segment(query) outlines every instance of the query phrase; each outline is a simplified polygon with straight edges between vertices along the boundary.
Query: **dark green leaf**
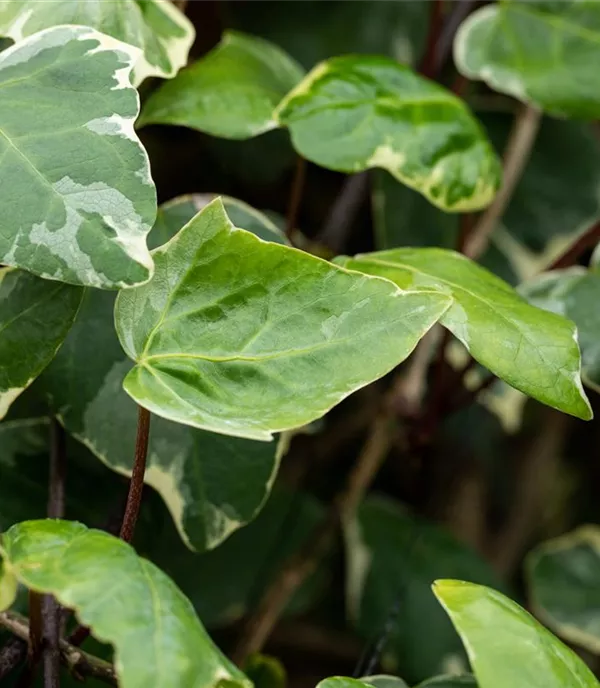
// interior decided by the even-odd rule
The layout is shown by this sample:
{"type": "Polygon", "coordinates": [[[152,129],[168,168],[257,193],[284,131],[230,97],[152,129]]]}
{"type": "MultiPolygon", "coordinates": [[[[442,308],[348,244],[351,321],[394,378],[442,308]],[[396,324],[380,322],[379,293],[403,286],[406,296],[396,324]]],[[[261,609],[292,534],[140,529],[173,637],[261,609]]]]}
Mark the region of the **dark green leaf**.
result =
{"type": "Polygon", "coordinates": [[[420,684],[416,688],[477,688],[477,684],[475,678],[470,675],[463,675],[457,676],[447,675],[445,676],[440,676],[429,679],[420,684]]]}

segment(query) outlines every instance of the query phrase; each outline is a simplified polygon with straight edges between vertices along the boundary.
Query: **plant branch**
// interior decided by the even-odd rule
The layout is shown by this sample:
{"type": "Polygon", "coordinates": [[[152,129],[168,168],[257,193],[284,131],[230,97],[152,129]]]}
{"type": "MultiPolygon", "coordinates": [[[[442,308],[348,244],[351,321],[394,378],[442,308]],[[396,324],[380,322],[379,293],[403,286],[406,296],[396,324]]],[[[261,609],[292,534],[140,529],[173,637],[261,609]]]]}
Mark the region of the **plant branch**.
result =
{"type": "Polygon", "coordinates": [[[431,9],[430,14],[429,27],[425,52],[418,71],[424,76],[433,79],[438,70],[439,40],[442,34],[444,26],[444,0],[434,0],[430,4],[431,9]]]}
{"type": "Polygon", "coordinates": [[[289,203],[287,213],[285,234],[289,241],[293,244],[293,233],[296,228],[298,216],[305,184],[306,172],[306,161],[301,155],[297,155],[296,166],[292,183],[289,203]]]}
{"type": "Polygon", "coordinates": [[[548,266],[545,271],[557,270],[570,267],[576,264],[578,260],[585,251],[595,246],[600,240],[600,222],[597,222],[584,233],[548,266]]]}
{"type": "Polygon", "coordinates": [[[464,254],[473,259],[479,258],[486,249],[495,228],[505,211],[527,163],[540,125],[542,115],[540,111],[524,104],[517,113],[505,150],[503,170],[504,176],[503,183],[492,203],[482,215],[470,235],[466,243],[464,254]]]}
{"type": "MultiPolygon", "coordinates": [[[[107,662],[82,651],[63,640],[59,642],[61,657],[61,662],[70,669],[75,676],[81,678],[93,678],[113,686],[118,686],[116,673],[113,666],[107,662]]],[[[29,624],[27,618],[15,612],[0,612],[0,625],[21,640],[28,640],[30,633],[29,624]]]]}
{"type": "Polygon", "coordinates": [[[133,538],[141,504],[146,466],[150,424],[150,412],[139,405],[137,432],[134,463],[124,515],[119,537],[126,542],[131,542],[133,538]]]}

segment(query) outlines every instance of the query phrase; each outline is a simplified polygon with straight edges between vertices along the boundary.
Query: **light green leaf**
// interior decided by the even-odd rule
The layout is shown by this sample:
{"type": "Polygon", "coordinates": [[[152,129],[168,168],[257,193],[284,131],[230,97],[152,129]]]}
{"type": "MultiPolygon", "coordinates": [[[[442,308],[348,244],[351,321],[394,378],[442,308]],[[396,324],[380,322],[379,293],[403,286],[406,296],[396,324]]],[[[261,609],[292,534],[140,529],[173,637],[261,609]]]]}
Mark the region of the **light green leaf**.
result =
{"type": "MultiPolygon", "coordinates": [[[[360,681],[363,685],[366,684],[375,688],[408,688],[407,684],[401,679],[395,676],[380,674],[381,675],[376,675],[361,677],[360,681]]],[[[335,688],[335,686],[330,687],[335,688]]]]}
{"type": "Polygon", "coordinates": [[[355,172],[376,167],[384,168],[406,185],[417,190],[435,205],[447,211],[464,211],[480,209],[490,203],[500,184],[500,164],[484,132],[463,101],[442,87],[388,58],[367,56],[343,56],[319,64],[278,106],[275,117],[283,125],[289,127],[294,145],[300,154],[319,165],[344,172],[355,172]]]}
{"type": "Polygon", "coordinates": [[[439,527],[410,515],[400,504],[389,499],[377,497],[367,499],[359,510],[356,519],[348,525],[345,535],[348,566],[347,583],[347,602],[349,614],[363,638],[369,640],[381,633],[391,612],[395,607],[399,610],[383,654],[384,668],[389,671],[399,671],[411,685],[445,669],[449,661],[457,662],[464,656],[458,638],[431,594],[430,586],[439,575],[448,575],[466,577],[488,584],[496,584],[496,578],[490,567],[472,551],[439,527]]]}
{"type": "Polygon", "coordinates": [[[600,653],[600,526],[583,526],[568,534],[540,545],[530,553],[526,562],[526,576],[531,604],[536,616],[562,637],[596,654],[600,653]]]}
{"type": "Polygon", "coordinates": [[[23,271],[7,268],[0,268],[0,418],[4,417],[14,399],[36,378],[52,359],[66,336],[74,320],[81,302],[82,289],[58,283],[50,283],[23,271]]]}
{"type": "Polygon", "coordinates": [[[15,525],[3,535],[0,549],[5,565],[22,584],[37,592],[53,594],[64,606],[75,609],[80,622],[90,627],[97,638],[115,646],[115,665],[121,688],[215,688],[226,681],[249,688],[251,684],[220,652],[212,642],[197,617],[190,602],[170,579],[152,563],[139,557],[131,546],[105,532],[88,529],[80,523],[56,520],[30,521],[15,525]]]}
{"type": "Polygon", "coordinates": [[[464,644],[480,688],[576,688],[597,688],[598,682],[583,661],[524,610],[511,600],[498,592],[486,587],[456,580],[439,580],[433,586],[434,593],[450,617],[464,644]]]}
{"type": "Polygon", "coordinates": [[[561,2],[501,0],[498,4],[488,5],[473,13],[461,26],[455,39],[454,51],[456,66],[467,78],[484,80],[494,89],[511,95],[553,114],[594,119],[600,115],[600,78],[595,66],[600,56],[600,3],[565,0],[561,2]]]}
{"type": "Polygon", "coordinates": [[[152,94],[143,108],[140,125],[153,124],[172,124],[186,126],[216,136],[233,139],[245,139],[278,127],[273,115],[273,111],[284,95],[303,78],[303,69],[277,46],[259,38],[229,31],[225,33],[221,43],[203,58],[152,94]]]}
{"type": "Polygon", "coordinates": [[[390,279],[403,289],[436,289],[453,297],[453,304],[439,321],[451,331],[477,361],[512,386],[545,404],[584,419],[591,419],[592,412],[580,382],[580,355],[573,323],[560,316],[532,307],[507,284],[474,262],[455,252],[441,249],[425,248],[421,249],[397,249],[339,259],[347,267],[390,279]]]}
{"type": "Polygon", "coordinates": [[[166,418],[219,433],[262,440],[270,440],[274,432],[300,427],[318,418],[352,392],[387,373],[408,356],[425,333],[448,307],[449,298],[441,294],[401,291],[389,282],[350,272],[292,248],[262,241],[248,232],[232,227],[219,200],[210,203],[168,243],[153,252],[157,265],[154,279],[146,286],[120,292],[115,307],[116,328],[123,348],[137,364],[124,380],[125,390],[141,405],[166,418]]]}
{"type": "Polygon", "coordinates": [[[152,261],[145,241],[156,215],[155,191],[145,150],[133,132],[133,124],[139,110],[138,95],[127,80],[140,50],[86,27],[64,26],[41,31],[0,53],[0,174],[4,180],[0,194],[0,263],[23,268],[48,279],[105,288],[129,286],[146,281],[152,274],[152,261]]]}
{"type": "Polygon", "coordinates": [[[18,584],[18,580],[11,570],[6,567],[3,561],[0,561],[0,612],[5,610],[12,606],[17,596],[18,584]]]}
{"type": "Polygon", "coordinates": [[[46,28],[67,24],[89,26],[123,42],[141,49],[134,71],[134,84],[140,84],[146,77],[153,76],[172,78],[187,61],[187,56],[195,35],[193,24],[168,0],[114,0],[110,3],[103,0],[87,0],[80,2],[69,0],[0,0],[0,34],[11,38],[16,42],[46,28]]]}
{"type": "Polygon", "coordinates": [[[593,268],[588,271],[580,267],[572,268],[546,273],[522,285],[519,290],[530,302],[536,306],[572,319],[577,326],[582,353],[582,377],[585,383],[597,390],[600,390],[600,313],[598,307],[600,296],[600,270],[593,268]]]}

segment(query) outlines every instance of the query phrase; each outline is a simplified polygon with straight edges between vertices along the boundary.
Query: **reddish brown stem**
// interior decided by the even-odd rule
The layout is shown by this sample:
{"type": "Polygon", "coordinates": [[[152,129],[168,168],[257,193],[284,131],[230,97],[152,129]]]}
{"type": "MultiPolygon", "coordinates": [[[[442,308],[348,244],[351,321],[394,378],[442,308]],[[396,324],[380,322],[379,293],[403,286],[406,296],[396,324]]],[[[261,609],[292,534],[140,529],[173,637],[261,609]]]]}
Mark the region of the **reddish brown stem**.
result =
{"type": "Polygon", "coordinates": [[[150,424],[150,411],[140,406],[138,412],[138,421],[134,463],[124,515],[119,537],[126,542],[131,542],[133,538],[141,504],[146,466],[150,424]]]}
{"type": "Polygon", "coordinates": [[[547,270],[554,270],[566,268],[575,265],[580,257],[586,250],[595,246],[600,240],[600,221],[589,229],[578,239],[563,253],[559,256],[548,266],[547,270]]]}
{"type": "Polygon", "coordinates": [[[433,78],[437,70],[437,54],[439,39],[443,28],[444,4],[444,0],[433,0],[431,10],[428,36],[426,49],[419,70],[422,75],[429,78],[433,78]]]}

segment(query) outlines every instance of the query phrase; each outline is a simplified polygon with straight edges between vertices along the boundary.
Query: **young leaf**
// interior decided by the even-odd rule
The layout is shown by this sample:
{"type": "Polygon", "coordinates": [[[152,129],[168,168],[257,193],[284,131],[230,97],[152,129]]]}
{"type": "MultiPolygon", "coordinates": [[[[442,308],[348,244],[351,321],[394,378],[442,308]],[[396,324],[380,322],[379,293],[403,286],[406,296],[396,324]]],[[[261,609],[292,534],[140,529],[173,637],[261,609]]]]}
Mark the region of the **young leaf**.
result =
{"type": "Polygon", "coordinates": [[[232,227],[219,200],[210,203],[169,242],[152,253],[156,261],[156,275],[147,286],[121,292],[116,301],[115,320],[122,347],[137,364],[124,380],[125,390],[141,405],[164,418],[224,434],[269,441],[275,432],[298,427],[317,419],[352,392],[385,374],[410,354],[422,336],[449,306],[449,298],[441,294],[399,291],[392,283],[345,270],[295,249],[262,241],[248,232],[232,227]]]}
{"type": "Polygon", "coordinates": [[[303,70],[295,61],[276,46],[263,39],[229,31],[225,33],[221,43],[202,59],[154,92],[145,104],[140,121],[140,126],[148,124],[171,124],[185,126],[216,136],[233,139],[246,139],[277,127],[273,114],[274,109],[286,93],[294,87],[303,77],[303,70]]]}
{"type": "Polygon", "coordinates": [[[431,595],[430,588],[433,581],[441,575],[467,577],[486,584],[496,584],[496,577],[487,564],[473,552],[439,527],[411,516],[399,503],[379,497],[371,497],[364,502],[355,519],[346,529],[346,548],[348,564],[347,587],[347,603],[349,614],[363,637],[370,640],[381,632],[392,609],[400,609],[386,645],[386,654],[389,668],[401,668],[402,675],[412,685],[436,672],[443,672],[444,660],[450,655],[462,655],[460,644],[451,626],[431,595]]]}
{"type": "Polygon", "coordinates": [[[340,259],[340,263],[349,268],[390,279],[403,289],[436,289],[453,297],[453,304],[439,321],[457,337],[477,361],[515,388],[550,406],[584,419],[591,419],[592,412],[580,382],[580,355],[573,323],[560,316],[530,306],[507,284],[472,261],[453,251],[433,248],[418,249],[396,249],[340,259]]]}
{"type": "Polygon", "coordinates": [[[147,77],[154,76],[165,78],[172,78],[186,62],[195,34],[193,24],[168,0],[121,0],[116,3],[103,0],[87,0],[83,3],[61,0],[46,0],[42,3],[37,0],[0,0],[0,34],[11,38],[16,42],[41,30],[59,25],[70,24],[89,26],[116,39],[142,49],[135,64],[133,81],[137,86],[147,77]]]}
{"type": "Polygon", "coordinates": [[[242,673],[221,654],[204,630],[189,601],[169,578],[152,563],[139,557],[131,546],[105,532],[88,529],[80,523],[56,520],[44,520],[19,523],[3,534],[0,550],[5,565],[20,583],[37,592],[53,594],[60,603],[75,610],[80,622],[90,627],[97,638],[114,646],[116,671],[122,688],[179,688],[186,686],[197,688],[215,688],[225,682],[249,688],[251,684],[242,673]]]}
{"type": "Polygon", "coordinates": [[[146,236],[156,216],[156,199],[147,156],[132,127],[139,110],[137,93],[127,81],[139,50],[86,27],[64,26],[41,31],[0,53],[0,171],[3,181],[0,197],[0,263],[23,268],[48,279],[105,288],[129,286],[146,281],[152,273],[152,261],[146,246],[146,236]]]}
{"type": "Polygon", "coordinates": [[[444,88],[422,77],[391,59],[371,56],[345,56],[331,59],[317,66],[278,106],[275,116],[279,123],[289,128],[295,148],[306,158],[322,166],[346,172],[355,172],[375,167],[385,168],[403,183],[421,193],[434,204],[447,211],[463,211],[480,209],[490,203],[500,184],[500,164],[480,125],[462,101],[444,88]]]}
{"type": "Polygon", "coordinates": [[[0,560],[0,612],[5,610],[12,606],[17,596],[18,584],[18,580],[11,570],[6,567],[3,561],[0,560]]]}
{"type": "Polygon", "coordinates": [[[581,659],[513,601],[496,591],[486,587],[456,580],[439,580],[433,586],[434,593],[450,617],[464,644],[480,688],[596,688],[599,684],[593,674],[581,659]]]}
{"type": "Polygon", "coordinates": [[[565,639],[596,654],[600,651],[600,530],[599,526],[584,526],[568,534],[540,545],[528,556],[526,570],[528,588],[532,606],[537,617],[565,639]]]}
{"type": "Polygon", "coordinates": [[[461,26],[455,39],[454,52],[456,65],[467,78],[484,80],[494,89],[511,95],[556,115],[596,119],[600,113],[600,76],[594,66],[600,57],[600,4],[593,2],[580,2],[576,0],[564,0],[560,2],[501,0],[476,11],[461,26]]]}
{"type": "Polygon", "coordinates": [[[0,418],[4,417],[14,399],[36,378],[52,359],[66,336],[76,316],[82,297],[82,289],[58,283],[50,283],[23,271],[9,268],[0,268],[0,418]]]}
{"type": "Polygon", "coordinates": [[[536,306],[572,319],[577,326],[582,353],[582,377],[585,383],[596,390],[600,390],[600,313],[597,306],[600,298],[600,269],[594,266],[589,271],[578,267],[546,273],[520,286],[520,293],[536,306]]]}

